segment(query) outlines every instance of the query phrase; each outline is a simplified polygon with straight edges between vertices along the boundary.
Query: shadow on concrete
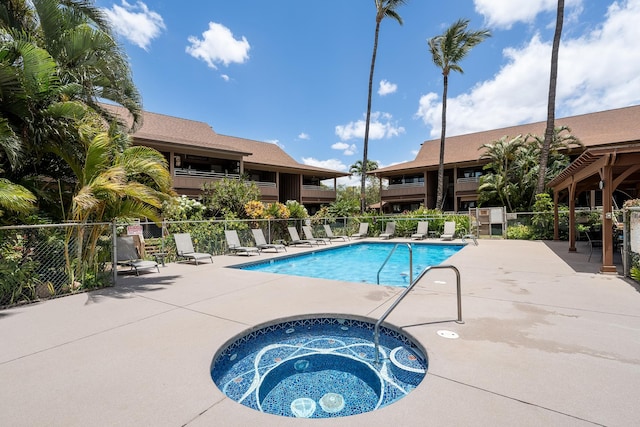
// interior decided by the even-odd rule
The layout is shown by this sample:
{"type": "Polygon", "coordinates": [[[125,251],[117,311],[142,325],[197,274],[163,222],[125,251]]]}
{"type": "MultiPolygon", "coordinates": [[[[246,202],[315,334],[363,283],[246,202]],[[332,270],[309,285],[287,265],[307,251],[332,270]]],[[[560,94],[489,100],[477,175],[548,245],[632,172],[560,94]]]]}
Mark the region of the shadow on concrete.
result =
{"type": "MultiPolygon", "coordinates": [[[[580,241],[576,242],[576,252],[569,252],[569,241],[544,241],[545,245],[555,253],[560,258],[576,272],[585,273],[599,273],[602,262],[601,248],[595,248],[589,261],[590,248],[587,242],[580,241]]],[[[623,271],[622,258],[620,253],[616,251],[613,258],[614,264],[617,268],[618,275],[622,275],[623,271]]]]}

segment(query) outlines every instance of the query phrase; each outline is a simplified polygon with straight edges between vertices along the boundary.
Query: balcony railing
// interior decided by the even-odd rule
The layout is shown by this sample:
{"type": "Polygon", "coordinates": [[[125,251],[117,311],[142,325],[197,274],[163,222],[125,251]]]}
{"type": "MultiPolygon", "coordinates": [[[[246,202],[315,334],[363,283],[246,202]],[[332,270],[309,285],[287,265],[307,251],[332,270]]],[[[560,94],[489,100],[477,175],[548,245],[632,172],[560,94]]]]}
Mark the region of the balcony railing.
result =
{"type": "Polygon", "coordinates": [[[457,179],[457,183],[477,183],[480,181],[480,177],[461,177],[457,179]]]}
{"type": "Polygon", "coordinates": [[[424,182],[408,182],[410,183],[394,184],[389,184],[387,189],[389,190],[405,188],[418,187],[424,187],[424,182]]]}
{"type": "Polygon", "coordinates": [[[225,173],[219,173],[207,171],[192,169],[178,168],[174,168],[174,176],[184,176],[189,177],[204,178],[222,179],[224,178],[237,179],[241,178],[239,174],[225,173]]]}
{"type": "Polygon", "coordinates": [[[318,191],[322,191],[333,192],[336,190],[333,188],[323,187],[315,185],[303,185],[303,190],[318,191]]]}

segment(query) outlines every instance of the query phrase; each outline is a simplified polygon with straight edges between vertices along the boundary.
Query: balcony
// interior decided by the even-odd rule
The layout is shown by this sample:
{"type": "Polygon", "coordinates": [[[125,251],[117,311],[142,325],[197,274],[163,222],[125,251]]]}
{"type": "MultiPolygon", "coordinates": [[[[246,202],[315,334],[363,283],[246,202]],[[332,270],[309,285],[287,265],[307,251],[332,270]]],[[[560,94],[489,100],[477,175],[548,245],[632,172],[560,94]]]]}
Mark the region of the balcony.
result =
{"type": "Polygon", "coordinates": [[[336,195],[336,190],[333,188],[329,188],[313,185],[302,185],[302,202],[325,202],[327,203],[335,201],[336,195]]]}
{"type": "Polygon", "coordinates": [[[383,189],[381,195],[383,199],[386,198],[411,197],[424,197],[425,193],[425,182],[413,182],[415,183],[393,184],[388,185],[387,189],[383,189]]]}
{"type": "Polygon", "coordinates": [[[456,182],[456,193],[471,193],[476,192],[479,186],[480,177],[466,177],[462,178],[458,178],[456,182]]]}
{"type": "Polygon", "coordinates": [[[240,179],[240,174],[219,173],[208,171],[195,169],[181,168],[174,168],[174,178],[173,180],[174,188],[179,188],[200,189],[204,183],[214,180],[219,180],[224,178],[235,179],[240,179]]]}

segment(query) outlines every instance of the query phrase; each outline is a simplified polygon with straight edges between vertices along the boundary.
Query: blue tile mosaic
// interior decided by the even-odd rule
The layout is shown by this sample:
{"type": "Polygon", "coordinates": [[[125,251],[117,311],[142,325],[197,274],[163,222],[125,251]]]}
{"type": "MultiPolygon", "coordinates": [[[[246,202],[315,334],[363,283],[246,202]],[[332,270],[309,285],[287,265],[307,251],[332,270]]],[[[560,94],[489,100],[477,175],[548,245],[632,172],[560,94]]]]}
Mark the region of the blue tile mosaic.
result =
{"type": "Polygon", "coordinates": [[[347,416],[378,409],[398,400],[415,388],[425,376],[428,366],[427,358],[408,337],[396,331],[382,327],[380,331],[380,364],[375,364],[375,347],[373,341],[374,324],[360,320],[323,317],[289,321],[264,327],[242,336],[220,351],[212,365],[211,375],[213,380],[226,396],[246,406],[267,413],[291,417],[324,418],[347,416]]]}

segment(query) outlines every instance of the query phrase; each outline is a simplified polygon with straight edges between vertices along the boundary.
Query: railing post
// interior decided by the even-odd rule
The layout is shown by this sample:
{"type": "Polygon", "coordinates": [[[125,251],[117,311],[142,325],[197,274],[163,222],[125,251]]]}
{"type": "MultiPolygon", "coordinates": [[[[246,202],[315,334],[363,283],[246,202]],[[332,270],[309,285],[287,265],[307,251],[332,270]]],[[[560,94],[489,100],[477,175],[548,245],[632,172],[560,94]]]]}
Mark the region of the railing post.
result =
{"type": "Polygon", "coordinates": [[[112,224],[112,275],[113,285],[116,286],[117,284],[117,226],[116,219],[113,219],[112,224]]]}
{"type": "Polygon", "coordinates": [[[456,274],[457,290],[457,313],[458,317],[455,323],[464,324],[462,317],[461,292],[461,283],[459,270],[454,265],[439,265],[435,266],[428,266],[416,279],[416,281],[411,283],[385,312],[374,325],[374,331],[375,364],[379,364],[379,329],[381,324],[413,288],[418,282],[425,275],[432,269],[453,269],[456,274]]]}

